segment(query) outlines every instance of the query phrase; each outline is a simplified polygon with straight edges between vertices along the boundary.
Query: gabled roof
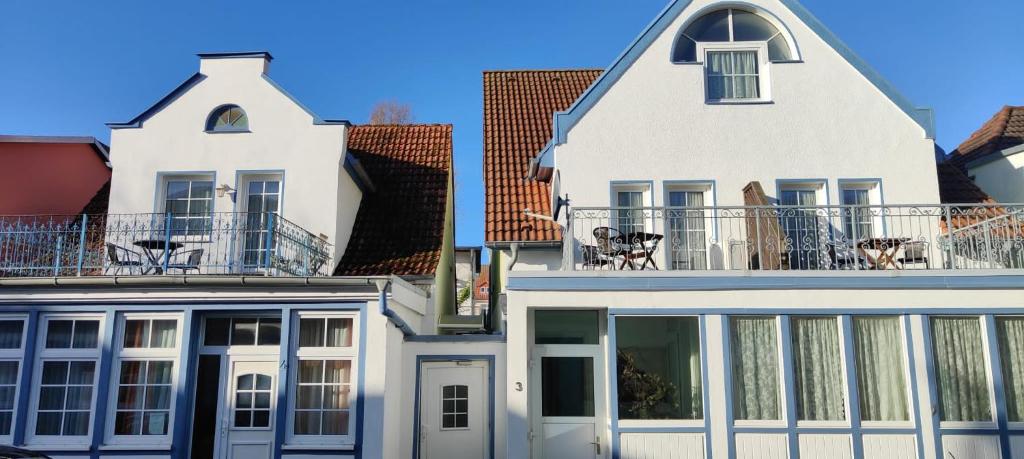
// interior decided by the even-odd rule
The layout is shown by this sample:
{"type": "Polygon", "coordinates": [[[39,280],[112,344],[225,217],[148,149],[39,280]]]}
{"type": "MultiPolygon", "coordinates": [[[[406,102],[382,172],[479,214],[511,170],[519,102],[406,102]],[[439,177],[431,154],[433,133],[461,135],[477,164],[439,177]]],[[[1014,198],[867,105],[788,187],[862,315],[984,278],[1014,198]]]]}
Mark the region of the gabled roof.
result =
{"type": "MultiPolygon", "coordinates": [[[[545,166],[550,166],[550,151],[552,146],[565,143],[568,132],[672,23],[693,0],[673,0],[641,33],[606,70],[596,82],[567,110],[556,113],[553,118],[554,137],[552,143],[539,152],[545,166]]],[[[916,107],[890,83],[854,52],[797,0],[780,0],[782,4],[788,8],[815,33],[845,59],[869,81],[923,129],[927,138],[934,139],[934,115],[931,109],[916,107]]]]}
{"type": "Polygon", "coordinates": [[[937,170],[939,185],[940,201],[945,204],[992,204],[996,202],[986,193],[982,190],[967,176],[963,172],[960,168],[953,164],[946,162],[937,165],[937,170]]]}
{"type": "Polygon", "coordinates": [[[0,143],[29,143],[52,144],[85,144],[90,145],[92,149],[109,168],[109,147],[102,142],[91,136],[32,136],[10,135],[0,135],[0,143]]]}
{"type": "Polygon", "coordinates": [[[362,165],[375,187],[375,191],[364,192],[350,239],[341,261],[333,273],[338,276],[394,275],[432,275],[438,267],[443,246],[447,198],[449,192],[449,175],[452,170],[452,125],[355,125],[348,130],[348,149],[362,165]]]}
{"type": "Polygon", "coordinates": [[[599,69],[579,69],[575,70],[534,70],[488,71],[483,74],[484,120],[484,175],[486,199],[486,240],[488,244],[523,241],[528,242],[560,241],[561,235],[558,226],[548,221],[528,217],[522,213],[526,208],[537,214],[550,214],[550,189],[547,183],[526,180],[531,159],[553,137],[551,120],[554,113],[569,107],[603,72],[599,69]]]}
{"type": "Polygon", "coordinates": [[[958,164],[963,164],[1017,146],[1024,144],[1024,106],[1005,106],[999,111],[953,151],[950,156],[950,160],[958,164]]]}

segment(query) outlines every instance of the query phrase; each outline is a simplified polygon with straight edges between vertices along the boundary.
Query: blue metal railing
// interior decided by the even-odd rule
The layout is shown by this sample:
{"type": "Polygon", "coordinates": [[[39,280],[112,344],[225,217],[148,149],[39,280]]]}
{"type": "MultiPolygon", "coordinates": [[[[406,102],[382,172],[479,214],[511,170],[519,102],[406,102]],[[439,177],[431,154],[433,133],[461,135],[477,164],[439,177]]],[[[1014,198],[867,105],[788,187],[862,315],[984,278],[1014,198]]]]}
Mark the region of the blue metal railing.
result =
{"type": "Polygon", "coordinates": [[[0,277],[35,277],[133,275],[249,275],[295,277],[318,277],[331,275],[333,245],[275,213],[218,213],[199,215],[168,214],[121,214],[0,216],[0,277]]]}

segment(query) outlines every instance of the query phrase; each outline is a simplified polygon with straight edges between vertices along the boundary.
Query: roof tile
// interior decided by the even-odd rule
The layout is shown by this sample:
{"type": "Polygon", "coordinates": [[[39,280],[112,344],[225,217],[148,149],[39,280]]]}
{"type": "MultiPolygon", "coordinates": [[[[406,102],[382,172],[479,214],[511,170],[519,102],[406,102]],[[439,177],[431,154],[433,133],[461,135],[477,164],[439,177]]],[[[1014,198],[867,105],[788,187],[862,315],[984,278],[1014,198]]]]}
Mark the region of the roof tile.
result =
{"type": "Polygon", "coordinates": [[[1018,145],[1024,144],[1024,106],[1005,106],[985,123],[966,140],[953,151],[950,157],[954,162],[961,163],[974,159],[1018,145]]]}

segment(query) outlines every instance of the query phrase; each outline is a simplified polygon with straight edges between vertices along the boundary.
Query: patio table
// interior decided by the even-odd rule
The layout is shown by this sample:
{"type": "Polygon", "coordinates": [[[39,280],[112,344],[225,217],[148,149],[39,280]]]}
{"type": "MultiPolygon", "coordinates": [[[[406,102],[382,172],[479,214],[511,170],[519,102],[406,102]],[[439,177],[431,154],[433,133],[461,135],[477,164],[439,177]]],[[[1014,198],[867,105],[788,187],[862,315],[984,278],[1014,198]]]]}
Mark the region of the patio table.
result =
{"type": "Polygon", "coordinates": [[[144,239],[135,241],[132,244],[142,249],[150,264],[142,274],[147,274],[152,271],[156,274],[163,274],[163,263],[160,261],[164,258],[169,258],[177,250],[184,246],[182,243],[160,239],[144,239]],[[156,251],[160,251],[158,257],[156,251]]]}
{"type": "Polygon", "coordinates": [[[653,256],[664,236],[659,234],[643,232],[632,232],[619,235],[613,238],[614,242],[631,248],[630,252],[624,255],[623,261],[619,269],[623,269],[628,264],[633,271],[637,268],[634,261],[643,257],[644,260],[639,270],[645,270],[649,263],[656,271],[658,268],[653,256]]]}
{"type": "Polygon", "coordinates": [[[904,238],[878,237],[880,238],[867,238],[859,240],[857,244],[857,250],[870,264],[873,269],[886,269],[890,267],[898,270],[903,268],[896,262],[896,256],[898,253],[910,239],[904,238]],[[871,250],[878,252],[878,256],[873,256],[866,251],[871,250]]]}

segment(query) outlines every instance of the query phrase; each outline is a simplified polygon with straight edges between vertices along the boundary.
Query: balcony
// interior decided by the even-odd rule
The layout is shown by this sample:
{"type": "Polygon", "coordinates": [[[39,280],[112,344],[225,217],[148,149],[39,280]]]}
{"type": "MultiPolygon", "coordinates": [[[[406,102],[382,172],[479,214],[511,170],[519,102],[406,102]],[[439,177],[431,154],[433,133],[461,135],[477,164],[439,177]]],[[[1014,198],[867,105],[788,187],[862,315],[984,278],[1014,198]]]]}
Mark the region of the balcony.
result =
{"type": "Polygon", "coordinates": [[[0,216],[0,277],[127,276],[192,275],[229,275],[293,277],[318,277],[330,275],[333,246],[323,239],[274,213],[214,213],[202,215],[136,214],[22,216],[0,216]]]}
{"type": "Polygon", "coordinates": [[[910,205],[888,206],[765,206],[712,207],[575,208],[570,211],[565,233],[572,236],[573,244],[564,244],[565,268],[575,270],[617,271],[622,270],[667,270],[690,271],[728,270],[767,271],[790,270],[977,270],[1024,269],[1024,205],[910,205]]]}

